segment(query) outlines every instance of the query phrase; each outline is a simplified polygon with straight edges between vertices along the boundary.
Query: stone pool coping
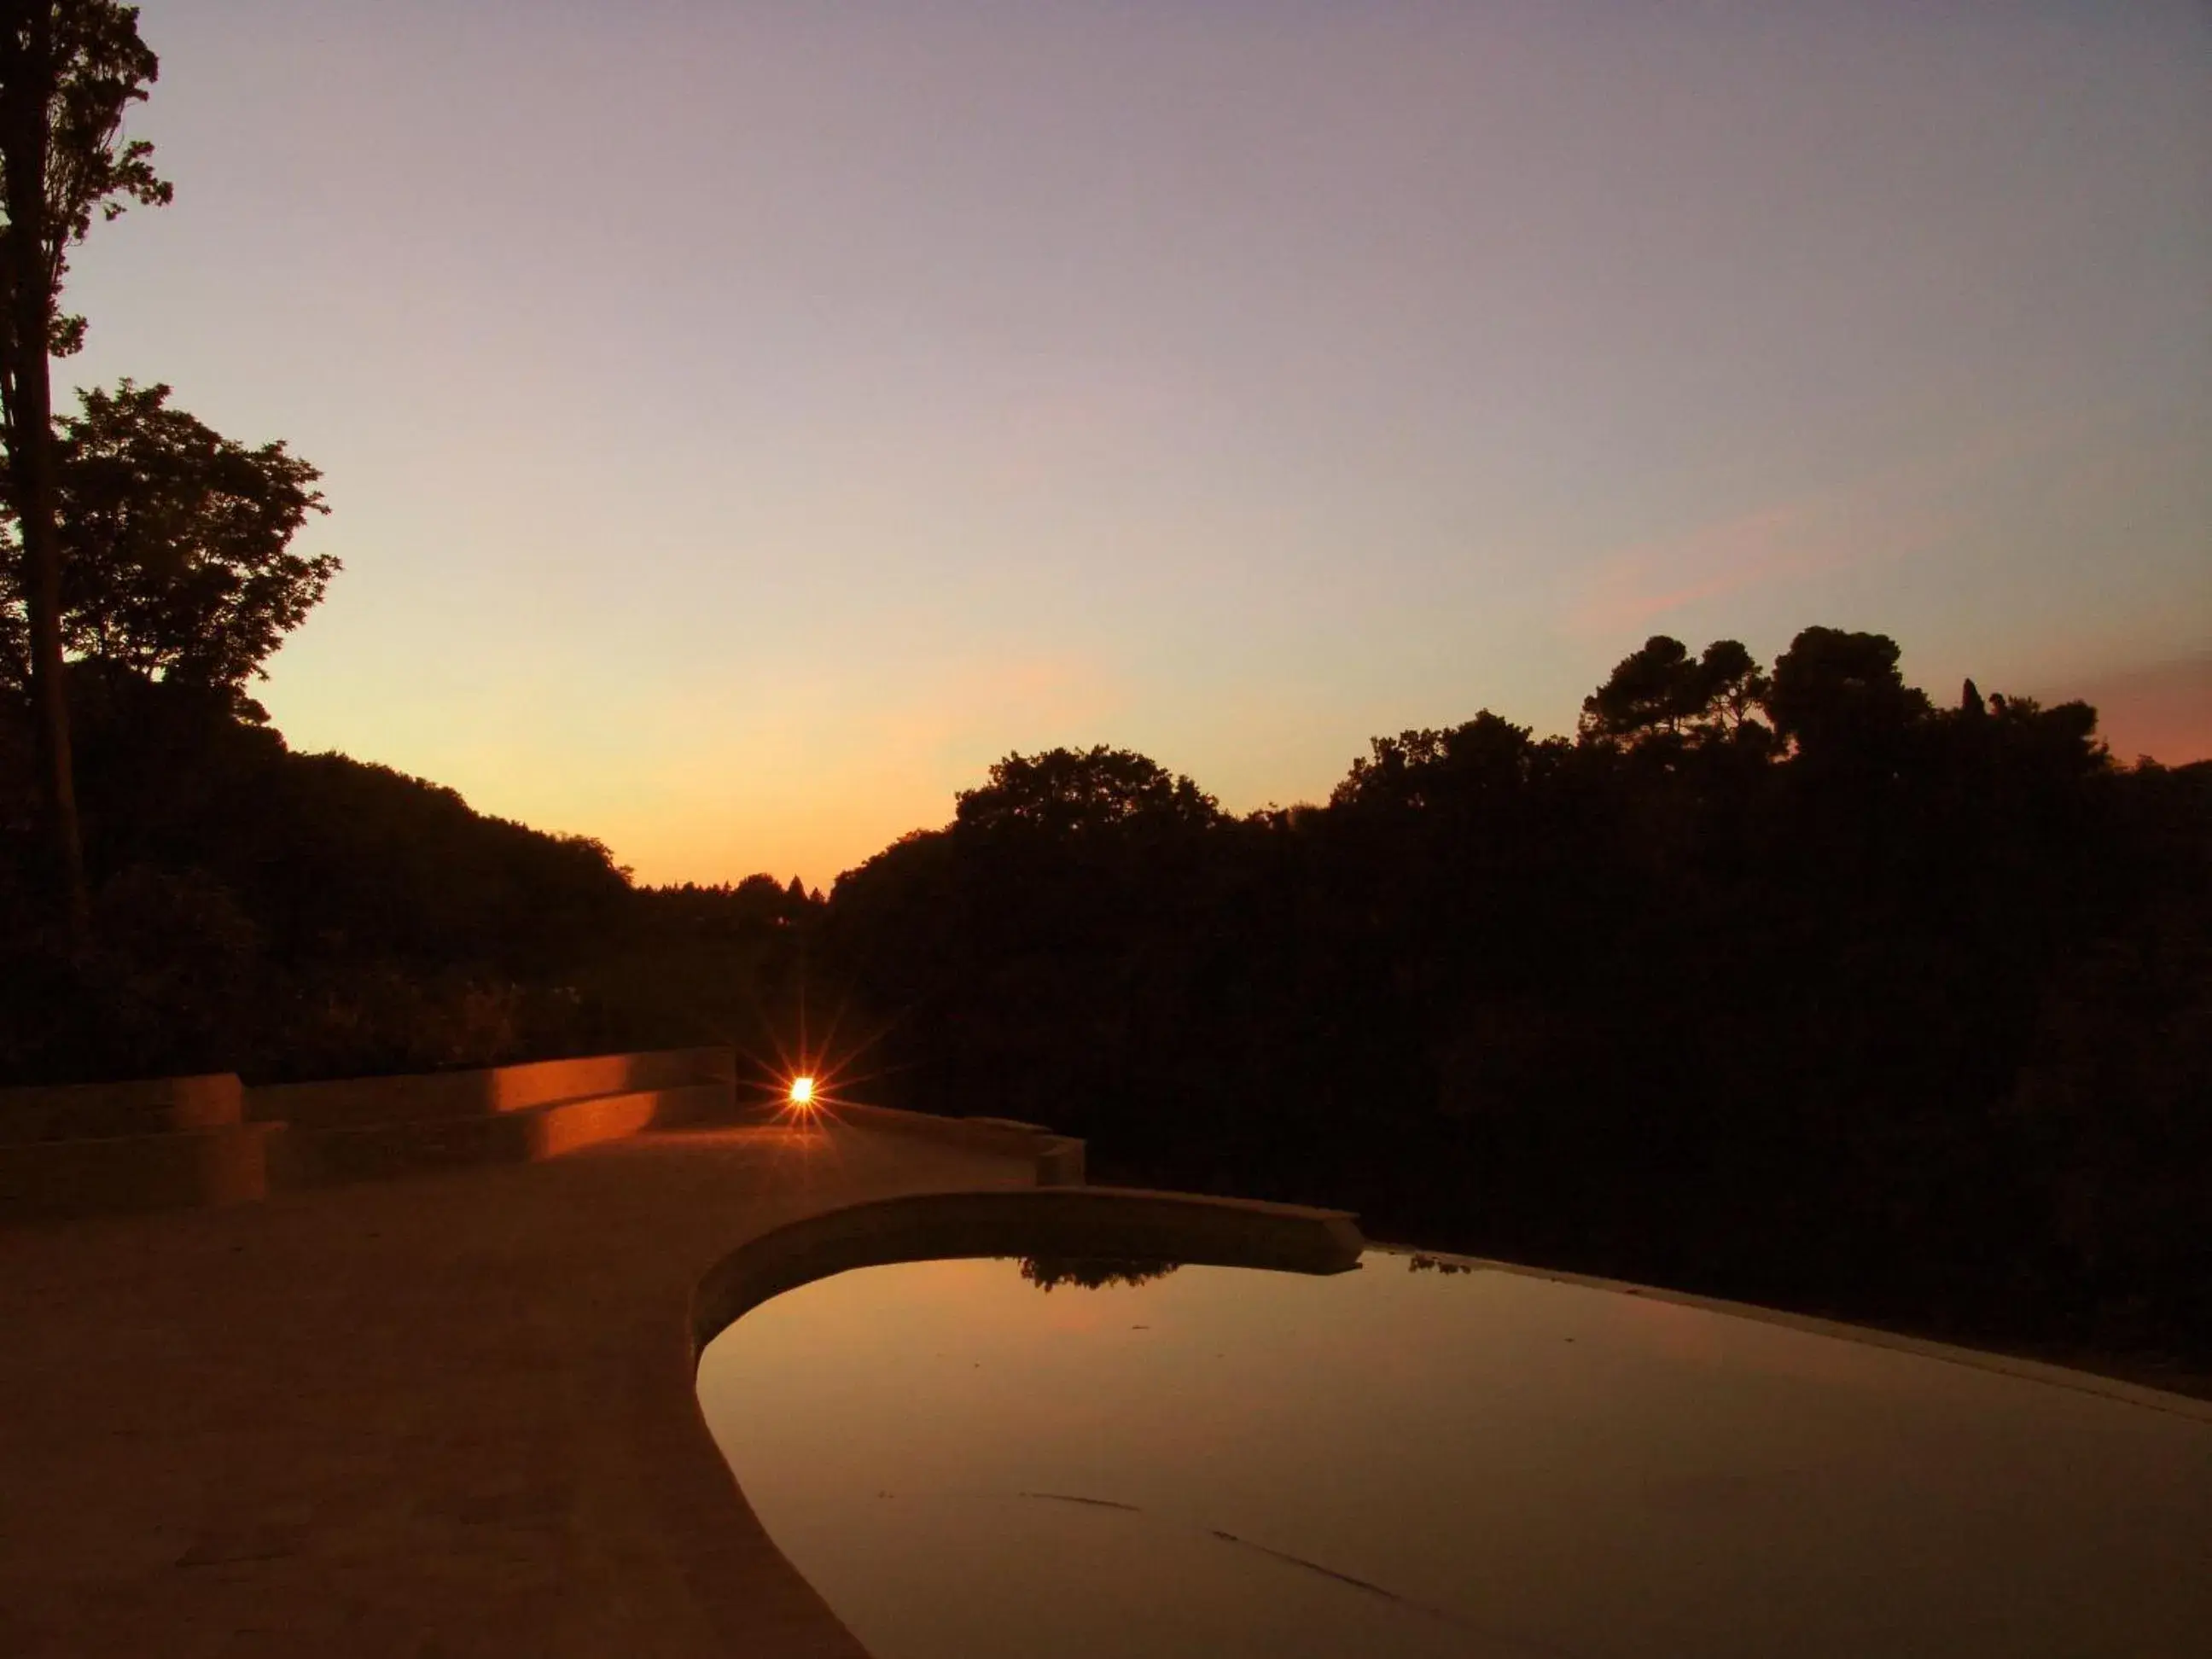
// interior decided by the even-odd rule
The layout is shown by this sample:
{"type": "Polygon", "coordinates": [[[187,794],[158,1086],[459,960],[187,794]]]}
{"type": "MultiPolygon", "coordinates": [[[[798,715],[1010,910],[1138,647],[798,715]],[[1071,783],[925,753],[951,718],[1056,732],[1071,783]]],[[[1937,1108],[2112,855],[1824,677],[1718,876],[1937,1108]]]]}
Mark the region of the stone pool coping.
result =
{"type": "Polygon", "coordinates": [[[860,1656],[864,1651],[767,1538],[706,1430],[694,1388],[697,1350],[721,1323],[775,1291],[850,1266],[951,1254],[1170,1254],[1187,1261],[1329,1271],[1356,1260],[1360,1240],[1345,1215],[1261,1203],[1035,1185],[1065,1173],[1030,1139],[761,1124],[617,1140],[551,1161],[274,1195],[264,1203],[0,1229],[0,1652],[16,1659],[67,1655],[270,1656],[746,1655],[860,1656]]]}

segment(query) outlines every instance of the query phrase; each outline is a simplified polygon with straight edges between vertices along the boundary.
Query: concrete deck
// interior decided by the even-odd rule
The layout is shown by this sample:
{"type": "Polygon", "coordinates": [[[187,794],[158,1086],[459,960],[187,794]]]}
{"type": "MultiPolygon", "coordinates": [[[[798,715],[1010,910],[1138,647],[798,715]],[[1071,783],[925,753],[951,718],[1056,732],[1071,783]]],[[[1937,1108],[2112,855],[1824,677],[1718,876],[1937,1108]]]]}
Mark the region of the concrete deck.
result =
{"type": "Polygon", "coordinates": [[[379,1656],[858,1655],[860,1650],[753,1521],[699,1416],[691,1387],[696,1292],[736,1247],[799,1218],[890,1194],[1032,1187],[1036,1158],[851,1128],[814,1133],[753,1127],[642,1136],[549,1162],[275,1196],[265,1204],[0,1230],[0,1655],[379,1656]]]}

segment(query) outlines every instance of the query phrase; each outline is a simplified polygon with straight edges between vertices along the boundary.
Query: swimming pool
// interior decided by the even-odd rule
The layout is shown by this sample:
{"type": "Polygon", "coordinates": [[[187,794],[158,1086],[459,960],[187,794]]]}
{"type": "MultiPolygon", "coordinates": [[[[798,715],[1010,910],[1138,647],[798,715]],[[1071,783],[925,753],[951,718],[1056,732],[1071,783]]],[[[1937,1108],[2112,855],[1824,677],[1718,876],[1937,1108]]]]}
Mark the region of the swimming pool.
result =
{"type": "Polygon", "coordinates": [[[752,1309],[704,1350],[698,1390],[710,1427],[769,1535],[878,1659],[998,1655],[1189,1656],[2197,1654],[2212,1620],[2212,1407],[2066,1374],[1991,1369],[1676,1298],[1373,1248],[1352,1273],[1327,1276],[1150,1263],[1096,1289],[1010,1260],[953,1260],[860,1268],[798,1287],[752,1309]]]}

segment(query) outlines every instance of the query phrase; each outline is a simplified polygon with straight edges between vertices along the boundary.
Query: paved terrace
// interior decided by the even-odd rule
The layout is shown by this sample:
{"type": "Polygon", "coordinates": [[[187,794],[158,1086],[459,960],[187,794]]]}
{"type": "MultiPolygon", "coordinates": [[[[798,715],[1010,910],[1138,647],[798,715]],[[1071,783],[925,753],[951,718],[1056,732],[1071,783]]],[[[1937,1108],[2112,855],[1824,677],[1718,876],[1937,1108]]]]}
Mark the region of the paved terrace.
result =
{"type": "Polygon", "coordinates": [[[692,1391],[694,1317],[719,1320],[744,1297],[699,1315],[694,1292],[732,1249],[798,1218],[893,1194],[1032,1188],[1036,1158],[867,1130],[751,1127],[637,1135],[543,1162],[277,1193],[255,1204],[0,1228],[0,1648],[4,1656],[372,1656],[842,1655],[861,1650],[772,1546],[744,1504],[699,1416],[692,1391]]]}

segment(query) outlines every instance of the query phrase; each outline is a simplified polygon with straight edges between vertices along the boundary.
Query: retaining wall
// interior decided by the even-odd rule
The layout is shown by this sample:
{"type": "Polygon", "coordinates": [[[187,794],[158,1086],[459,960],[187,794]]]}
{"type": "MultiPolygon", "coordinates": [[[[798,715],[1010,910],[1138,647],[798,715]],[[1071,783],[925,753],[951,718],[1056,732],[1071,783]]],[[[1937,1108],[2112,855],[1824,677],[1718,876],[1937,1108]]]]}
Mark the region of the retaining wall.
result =
{"type": "Polygon", "coordinates": [[[479,1070],[254,1087],[246,1092],[246,1110],[255,1121],[283,1121],[302,1128],[343,1128],[512,1112],[592,1097],[673,1088],[704,1083],[734,1084],[734,1053],[726,1048],[703,1048],[591,1056],[479,1070]]]}
{"type": "MultiPolygon", "coordinates": [[[[336,1184],[490,1164],[533,1162],[647,1130],[720,1126],[769,1116],[765,1110],[738,1112],[734,1052],[725,1047],[596,1055],[464,1072],[245,1087],[234,1073],[0,1092],[0,1222],[236,1203],[263,1198],[271,1190],[336,1184]]],[[[944,1118],[889,1109],[842,1105],[832,1109],[838,1121],[1030,1162],[1040,1187],[1081,1187],[1085,1178],[1085,1143],[1036,1126],[993,1118],[944,1118]]]]}
{"type": "Polygon", "coordinates": [[[268,1193],[271,1149],[283,1139],[282,1126],[247,1125],[166,1134],[0,1145],[0,1222],[222,1206],[261,1200],[268,1193]]]}
{"type": "Polygon", "coordinates": [[[725,1047],[602,1055],[473,1071],[246,1088],[233,1073],[0,1091],[0,1222],[215,1206],[260,1200],[274,1188],[320,1185],[486,1164],[535,1161],[647,1128],[734,1121],[734,1054],[725,1047]]]}
{"type": "Polygon", "coordinates": [[[0,1091],[0,1145],[156,1134],[213,1129],[243,1121],[243,1091],[237,1074],[223,1073],[118,1083],[0,1091]]]}

